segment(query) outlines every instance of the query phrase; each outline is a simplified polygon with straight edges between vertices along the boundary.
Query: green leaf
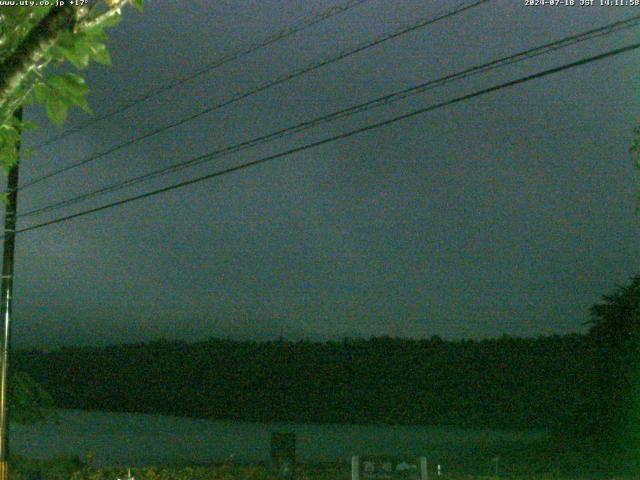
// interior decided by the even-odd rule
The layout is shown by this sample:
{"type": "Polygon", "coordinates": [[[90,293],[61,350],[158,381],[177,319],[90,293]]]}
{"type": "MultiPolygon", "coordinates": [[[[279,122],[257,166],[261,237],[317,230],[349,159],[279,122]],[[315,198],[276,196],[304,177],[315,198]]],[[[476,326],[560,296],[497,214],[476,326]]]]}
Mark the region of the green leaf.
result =
{"type": "Polygon", "coordinates": [[[111,58],[108,50],[105,44],[101,43],[94,43],[90,45],[90,49],[92,54],[92,58],[97,62],[106,65],[110,66],[112,62],[111,63],[111,58]]]}
{"type": "Polygon", "coordinates": [[[16,423],[25,424],[30,424],[51,418],[55,418],[55,405],[53,399],[43,388],[28,375],[19,371],[15,371],[10,378],[12,389],[9,394],[9,403],[12,409],[12,418],[16,423]]]}
{"type": "Polygon", "coordinates": [[[60,47],[67,48],[73,48],[75,43],[76,37],[72,32],[68,31],[61,31],[56,40],[56,44],[60,47]]]}
{"type": "Polygon", "coordinates": [[[48,50],[46,54],[45,58],[50,61],[54,61],[60,63],[64,62],[65,58],[64,53],[61,48],[57,46],[54,46],[48,50]]]}
{"type": "Polygon", "coordinates": [[[86,29],[82,31],[83,35],[93,41],[100,42],[105,42],[108,38],[107,34],[104,31],[102,25],[97,25],[86,29]]]}
{"type": "Polygon", "coordinates": [[[68,110],[68,105],[61,98],[53,96],[49,96],[46,101],[46,108],[47,114],[49,118],[54,124],[59,126],[63,124],[66,119],[68,110]]]}
{"type": "Polygon", "coordinates": [[[67,106],[76,105],[88,113],[93,113],[85,97],[88,92],[88,88],[83,78],[76,74],[70,73],[52,76],[47,79],[47,84],[53,92],[53,96],[65,103],[67,106]]]}
{"type": "Polygon", "coordinates": [[[142,13],[144,9],[144,0],[129,0],[131,1],[131,5],[139,12],[142,13]]]}
{"type": "Polygon", "coordinates": [[[87,94],[89,90],[83,78],[76,74],[72,73],[64,73],[66,74],[47,77],[47,84],[54,89],[59,91],[72,97],[81,97],[87,94]]]}
{"type": "Polygon", "coordinates": [[[16,142],[19,138],[19,133],[16,127],[10,124],[4,124],[0,126],[0,138],[8,138],[10,142],[16,142]]]}
{"type": "Polygon", "coordinates": [[[18,155],[17,144],[13,142],[13,144],[2,141],[0,144],[0,162],[5,169],[7,170],[18,161],[18,155]]]}
{"type": "Polygon", "coordinates": [[[106,46],[103,42],[104,33],[101,31],[102,35],[80,34],[76,40],[74,47],[74,52],[88,55],[97,62],[102,64],[109,65],[111,64],[111,59],[106,46]]]}
{"type": "Polygon", "coordinates": [[[122,19],[122,15],[118,12],[113,12],[112,14],[107,16],[101,21],[100,26],[102,28],[114,27],[118,25],[121,21],[122,19]]]}
{"type": "Polygon", "coordinates": [[[90,49],[80,50],[75,46],[71,48],[64,47],[60,46],[58,48],[64,58],[74,65],[77,69],[85,69],[88,65],[89,61],[90,49]]]}
{"type": "Polygon", "coordinates": [[[93,112],[88,103],[85,97],[75,97],[71,99],[72,103],[80,108],[87,113],[92,114],[93,114],[93,112]]]}
{"type": "Polygon", "coordinates": [[[50,93],[50,89],[45,84],[40,82],[41,83],[36,83],[34,86],[34,93],[36,101],[40,103],[45,103],[50,93]]]}

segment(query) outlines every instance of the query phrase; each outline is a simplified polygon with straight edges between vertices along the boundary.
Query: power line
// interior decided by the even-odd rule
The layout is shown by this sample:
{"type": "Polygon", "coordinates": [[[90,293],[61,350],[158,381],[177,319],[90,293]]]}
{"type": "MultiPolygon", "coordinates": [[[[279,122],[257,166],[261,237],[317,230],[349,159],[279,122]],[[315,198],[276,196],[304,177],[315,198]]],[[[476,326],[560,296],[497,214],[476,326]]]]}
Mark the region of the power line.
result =
{"type": "Polygon", "coordinates": [[[42,207],[19,214],[22,218],[56,210],[83,201],[120,190],[142,182],[188,168],[265,143],[304,131],[325,122],[330,122],[379,107],[439,87],[448,83],[507,66],[589,40],[607,35],[636,26],[640,23],[640,15],[632,17],[567,37],[479,65],[468,68],[462,71],[429,81],[347,108],[343,109],[264,135],[216,150],[212,152],[119,182],[42,207]]]}
{"type": "Polygon", "coordinates": [[[39,149],[85,129],[101,121],[123,112],[160,94],[184,84],[194,79],[240,58],[248,55],[304,30],[332,17],[337,16],[370,0],[350,0],[343,4],[331,7],[321,12],[304,19],[298,23],[283,29],[249,46],[228,54],[203,66],[190,74],[173,80],[166,84],[154,89],[149,90],[138,97],[109,112],[95,117],[83,125],[71,128],[60,134],[52,137],[39,144],[35,148],[39,149]]]}
{"type": "Polygon", "coordinates": [[[27,182],[18,189],[23,190],[52,177],[91,162],[155,135],[193,120],[205,114],[227,106],[278,85],[349,57],[390,40],[451,17],[490,1],[492,0],[477,0],[472,3],[461,6],[434,17],[423,18],[413,24],[359,45],[354,48],[344,51],[337,55],[286,74],[276,79],[262,84],[254,88],[236,95],[220,103],[215,104],[175,122],[156,129],[145,134],[88,157],[84,159],[41,176],[27,182]]]}
{"type": "Polygon", "coordinates": [[[640,48],[640,42],[589,57],[567,64],[549,69],[467,94],[447,101],[425,107],[379,122],[355,129],[314,142],[270,155],[263,158],[224,169],[202,176],[121,200],[34,225],[17,230],[16,233],[21,233],[45,227],[118,206],[205,181],[214,178],[261,164],[359,134],[370,131],[432,111],[506,88],[551,75],[566,70],[604,59],[640,48]]]}

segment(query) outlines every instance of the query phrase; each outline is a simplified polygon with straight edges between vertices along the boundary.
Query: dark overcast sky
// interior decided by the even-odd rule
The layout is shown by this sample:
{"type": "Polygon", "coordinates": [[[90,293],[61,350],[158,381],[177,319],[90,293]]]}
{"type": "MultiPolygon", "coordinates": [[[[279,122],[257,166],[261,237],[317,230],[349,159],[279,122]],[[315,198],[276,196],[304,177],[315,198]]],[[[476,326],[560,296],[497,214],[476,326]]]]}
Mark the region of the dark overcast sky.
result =
{"type": "MultiPolygon", "coordinates": [[[[478,338],[507,334],[523,336],[583,331],[589,308],[602,295],[639,272],[638,218],[633,214],[639,185],[628,150],[640,108],[639,53],[633,52],[494,93],[351,138],[159,196],[20,235],[17,240],[14,341],[19,346],[128,342],[160,337],[194,339],[216,336],[262,339],[278,337],[322,339],[372,335],[431,336],[478,338]]],[[[522,0],[496,0],[389,42],[235,104],[22,192],[18,203],[23,211],[379,96],[424,81],[638,13],[639,7],[527,7],[522,0]]],[[[148,0],[144,15],[128,9],[123,24],[109,33],[113,67],[94,66],[85,74],[92,90],[89,101],[98,114],[325,8],[335,1],[148,0]]],[[[428,15],[458,6],[458,1],[370,0],[362,5],[88,128],[25,158],[20,175],[24,181],[141,134],[256,85],[428,15]]],[[[438,89],[396,104],[60,211],[19,222],[24,226],[250,160],[497,83],[637,41],[638,30],[630,30],[438,89]]],[[[56,133],[40,111],[31,106],[26,114],[44,127],[24,139],[27,149],[56,133]]],[[[89,121],[86,114],[72,114],[70,126],[89,121]]]]}

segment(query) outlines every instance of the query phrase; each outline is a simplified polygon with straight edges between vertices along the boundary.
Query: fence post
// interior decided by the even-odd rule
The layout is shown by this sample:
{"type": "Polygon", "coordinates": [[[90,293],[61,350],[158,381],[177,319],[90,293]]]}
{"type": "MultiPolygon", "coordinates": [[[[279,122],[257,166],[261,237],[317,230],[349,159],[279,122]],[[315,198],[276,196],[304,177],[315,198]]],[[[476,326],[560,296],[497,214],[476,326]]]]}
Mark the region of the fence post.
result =
{"type": "Polygon", "coordinates": [[[421,480],[428,480],[428,466],[426,457],[420,457],[420,462],[421,480]]]}
{"type": "Polygon", "coordinates": [[[352,480],[359,480],[359,457],[357,456],[352,456],[352,462],[351,460],[352,470],[352,480]]]}

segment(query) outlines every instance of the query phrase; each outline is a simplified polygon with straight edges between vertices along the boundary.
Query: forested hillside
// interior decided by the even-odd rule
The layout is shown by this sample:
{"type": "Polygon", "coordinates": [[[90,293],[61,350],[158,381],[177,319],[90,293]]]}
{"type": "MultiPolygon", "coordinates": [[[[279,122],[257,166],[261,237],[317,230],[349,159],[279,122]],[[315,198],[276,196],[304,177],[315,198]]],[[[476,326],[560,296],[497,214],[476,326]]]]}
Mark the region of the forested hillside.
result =
{"type": "Polygon", "coordinates": [[[193,344],[165,341],[98,348],[63,348],[52,352],[24,351],[16,355],[15,368],[29,373],[49,391],[59,407],[168,414],[185,416],[260,421],[392,423],[519,428],[552,427],[562,421],[574,406],[582,367],[583,335],[570,335],[526,339],[506,337],[479,341],[444,341],[437,337],[426,340],[395,339],[387,337],[336,342],[284,341],[256,342],[213,339],[193,344]]]}

